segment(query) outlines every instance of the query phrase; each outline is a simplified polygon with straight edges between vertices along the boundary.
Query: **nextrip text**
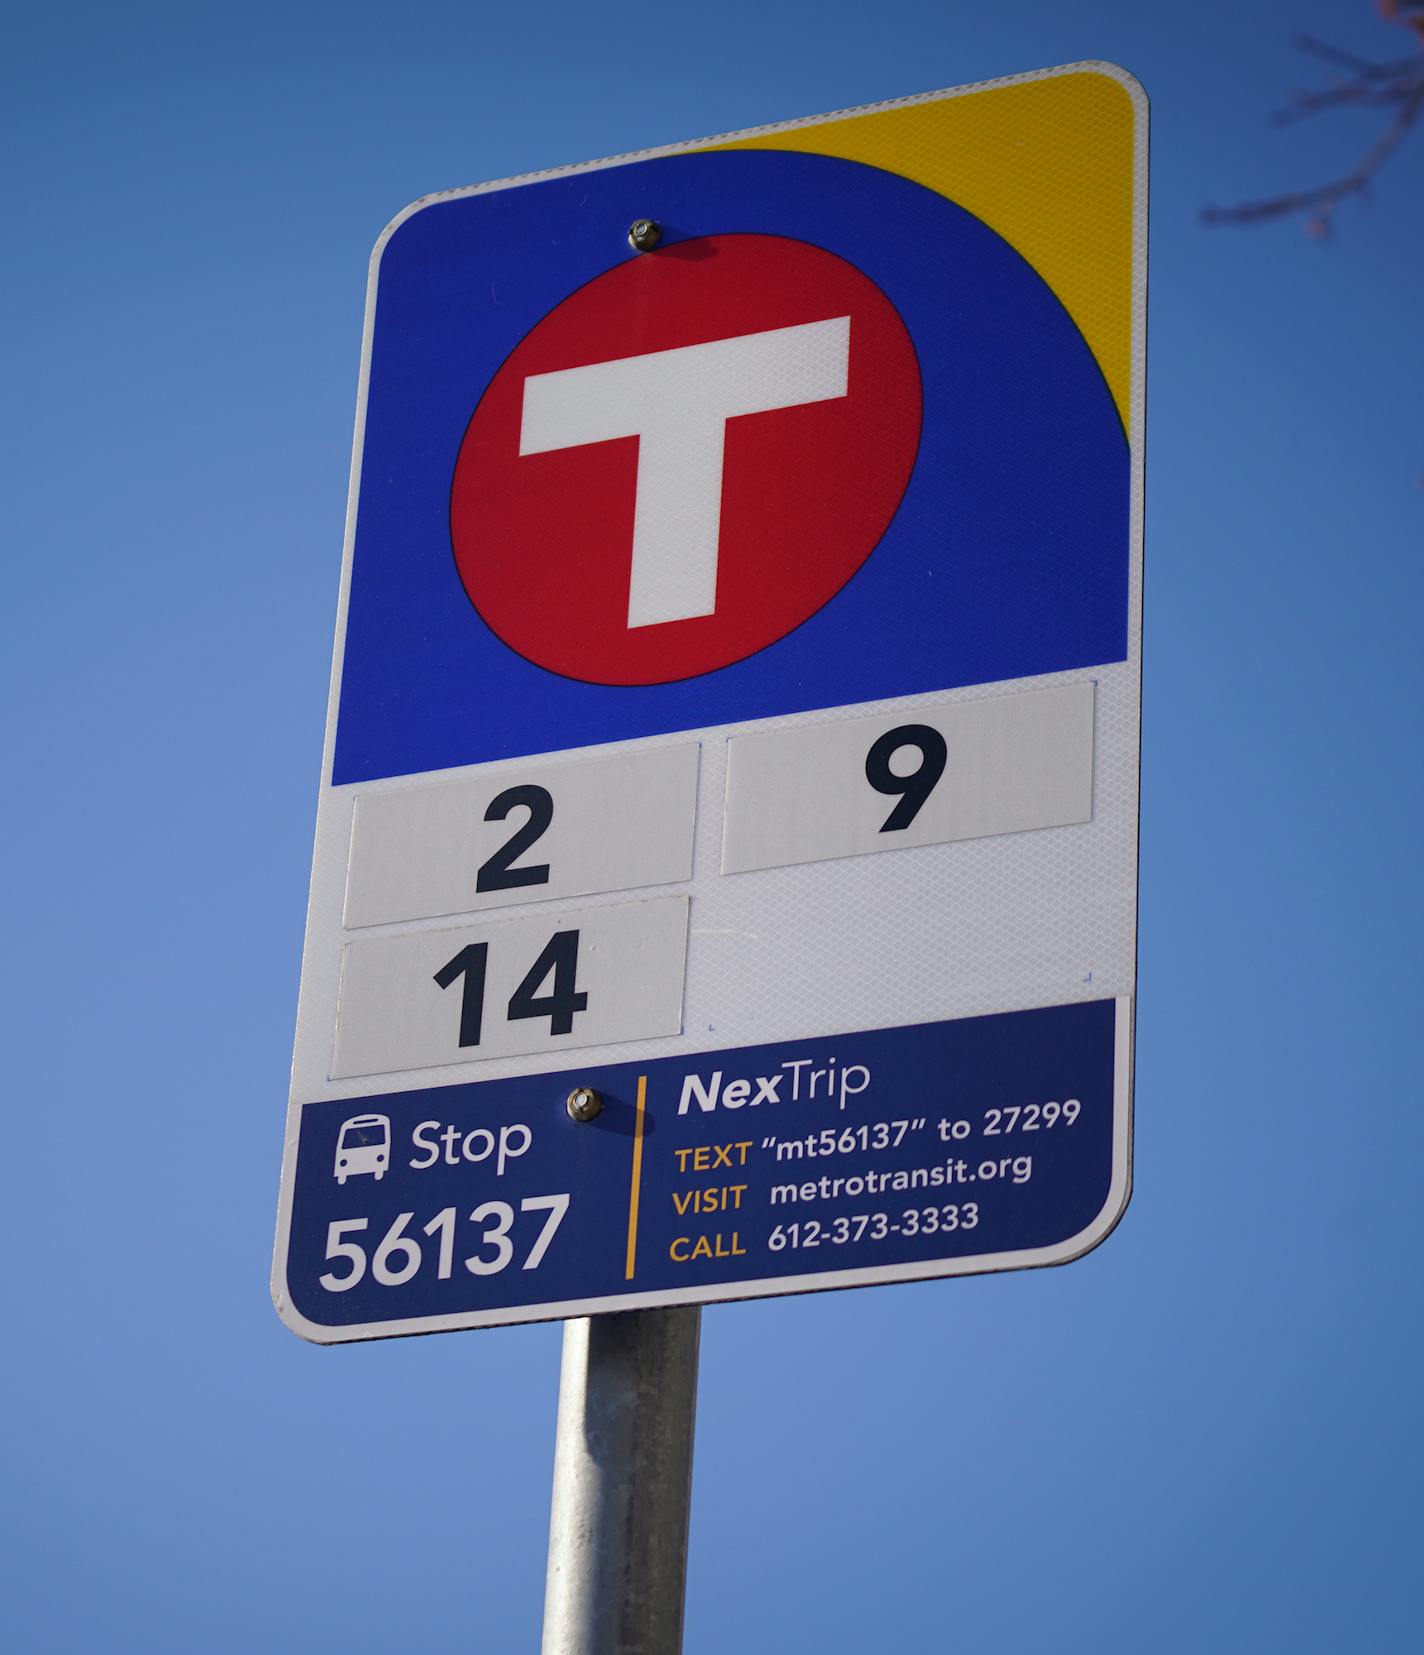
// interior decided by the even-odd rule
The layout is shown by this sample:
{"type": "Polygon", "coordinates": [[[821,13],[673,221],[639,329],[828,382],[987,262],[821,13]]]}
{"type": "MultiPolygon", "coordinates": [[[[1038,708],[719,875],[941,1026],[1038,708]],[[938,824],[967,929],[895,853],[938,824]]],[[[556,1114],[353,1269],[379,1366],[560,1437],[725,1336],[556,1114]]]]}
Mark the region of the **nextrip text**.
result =
{"type": "Polygon", "coordinates": [[[771,1074],[723,1082],[723,1071],[719,1069],[705,1077],[696,1073],[685,1075],[678,1107],[679,1116],[687,1113],[694,1102],[703,1112],[801,1100],[820,1098],[833,1102],[843,1111],[849,1098],[865,1091],[872,1081],[871,1068],[859,1063],[838,1066],[836,1058],[831,1057],[823,1068],[815,1068],[813,1059],[788,1060],[771,1074]]]}

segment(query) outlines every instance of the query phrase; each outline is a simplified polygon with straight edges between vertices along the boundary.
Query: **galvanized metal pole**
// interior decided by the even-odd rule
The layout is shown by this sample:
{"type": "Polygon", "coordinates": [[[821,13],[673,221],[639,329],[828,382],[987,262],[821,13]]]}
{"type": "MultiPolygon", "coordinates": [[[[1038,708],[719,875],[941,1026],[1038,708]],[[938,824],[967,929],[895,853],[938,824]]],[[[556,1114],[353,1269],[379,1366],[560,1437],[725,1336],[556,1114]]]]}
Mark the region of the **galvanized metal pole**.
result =
{"type": "Polygon", "coordinates": [[[542,1655],[677,1655],[681,1651],[701,1309],[678,1307],[576,1319],[565,1323],[542,1655]]]}

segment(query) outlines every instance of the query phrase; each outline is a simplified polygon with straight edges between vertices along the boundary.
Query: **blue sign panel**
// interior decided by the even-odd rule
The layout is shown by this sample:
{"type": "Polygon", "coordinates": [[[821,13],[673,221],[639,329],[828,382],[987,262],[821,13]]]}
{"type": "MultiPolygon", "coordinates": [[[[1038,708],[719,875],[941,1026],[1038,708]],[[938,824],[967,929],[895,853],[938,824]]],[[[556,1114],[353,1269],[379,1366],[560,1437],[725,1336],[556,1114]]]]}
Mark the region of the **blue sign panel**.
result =
{"type": "Polygon", "coordinates": [[[1032,1262],[1037,1251],[1066,1257],[1100,1239],[1122,1205],[1111,1197],[1123,1178],[1119,1006],[1097,1002],[578,1071],[578,1082],[598,1093],[599,1114],[579,1122],[567,1112],[568,1077],[540,1076],[332,1101],[304,1109],[287,1283],[292,1305],[313,1330],[403,1330],[504,1320],[510,1306],[553,1317],[569,1304],[656,1292],[668,1303],[686,1288],[702,1299],[750,1281],[794,1277],[800,1290],[881,1279],[888,1266],[952,1274],[956,1261],[1032,1262]]]}
{"type": "MultiPolygon", "coordinates": [[[[337,784],[1119,661],[1127,652],[1129,446],[1098,361],[1054,291],[1009,243],[943,194],[879,168],[831,156],[758,151],[677,155],[434,203],[399,226],[381,254],[333,778],[337,784]],[[577,294],[626,265],[632,282],[676,269],[680,246],[712,277],[737,236],[809,246],[848,266],[881,293],[903,326],[918,365],[922,418],[913,468],[893,499],[880,543],[829,601],[793,610],[775,646],[673,682],[607,683],[599,668],[627,639],[589,638],[585,660],[556,673],[509,644],[472,599],[452,544],[452,495],[467,433],[501,367],[577,294]],[[650,258],[631,251],[621,229],[656,201],[665,240],[650,258]]],[[[585,359],[627,357],[656,348],[638,304],[619,307],[610,286],[609,326],[590,314],[585,359]]],[[[578,460],[552,461],[539,507],[518,513],[518,530],[469,551],[469,559],[514,563],[525,581],[538,512],[571,487],[558,467],[578,460]]],[[[859,420],[860,447],[828,456],[828,473],[859,479],[894,439],[880,418],[859,420]]],[[[581,473],[578,490],[611,516],[633,520],[634,437],[622,481],[603,497],[581,473]]],[[[561,542],[564,580],[589,556],[590,523],[572,516],[561,542]]],[[[794,496],[785,502],[788,528],[762,490],[754,505],[774,548],[806,509],[794,496]]],[[[532,461],[511,442],[489,470],[528,471],[532,461]]],[[[604,470],[619,462],[611,441],[587,462],[604,470]]],[[[821,423],[809,424],[807,442],[834,442],[821,423]]],[[[821,312],[847,306],[831,282],[821,312]]],[[[815,319],[818,291],[791,318],[815,319]]],[[[716,625],[734,624],[724,595],[716,625]]],[[[675,626],[663,641],[673,651],[684,641],[675,626]]],[[[750,589],[741,607],[766,601],[750,589]]]]}

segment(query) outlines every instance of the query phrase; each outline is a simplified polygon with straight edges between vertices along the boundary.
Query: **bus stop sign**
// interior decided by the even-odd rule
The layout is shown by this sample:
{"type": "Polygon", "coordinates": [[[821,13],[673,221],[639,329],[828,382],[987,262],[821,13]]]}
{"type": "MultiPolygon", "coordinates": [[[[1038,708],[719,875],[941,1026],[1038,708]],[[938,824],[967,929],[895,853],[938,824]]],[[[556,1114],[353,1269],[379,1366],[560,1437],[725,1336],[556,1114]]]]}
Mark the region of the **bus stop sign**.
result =
{"type": "Polygon", "coordinates": [[[352,484],[282,1180],[272,1292],[287,1325],[323,1343],[1057,1263],[1085,1253],[1113,1228],[1128,1199],[1135,940],[1145,262],[1146,100],[1120,69],[1084,64],[426,198],[393,221],[372,256],[352,484]]]}

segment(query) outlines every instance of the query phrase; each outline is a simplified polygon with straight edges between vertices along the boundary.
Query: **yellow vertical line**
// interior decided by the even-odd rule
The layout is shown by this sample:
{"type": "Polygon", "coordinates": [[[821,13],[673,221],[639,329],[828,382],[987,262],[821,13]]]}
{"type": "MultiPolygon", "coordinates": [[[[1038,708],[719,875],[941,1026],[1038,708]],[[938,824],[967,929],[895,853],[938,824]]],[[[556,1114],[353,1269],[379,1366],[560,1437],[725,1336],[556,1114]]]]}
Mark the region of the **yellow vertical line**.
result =
{"type": "Polygon", "coordinates": [[[643,1075],[638,1078],[627,1241],[625,1279],[630,1280],[634,1278],[641,1177],[647,1076],[643,1075]]]}

